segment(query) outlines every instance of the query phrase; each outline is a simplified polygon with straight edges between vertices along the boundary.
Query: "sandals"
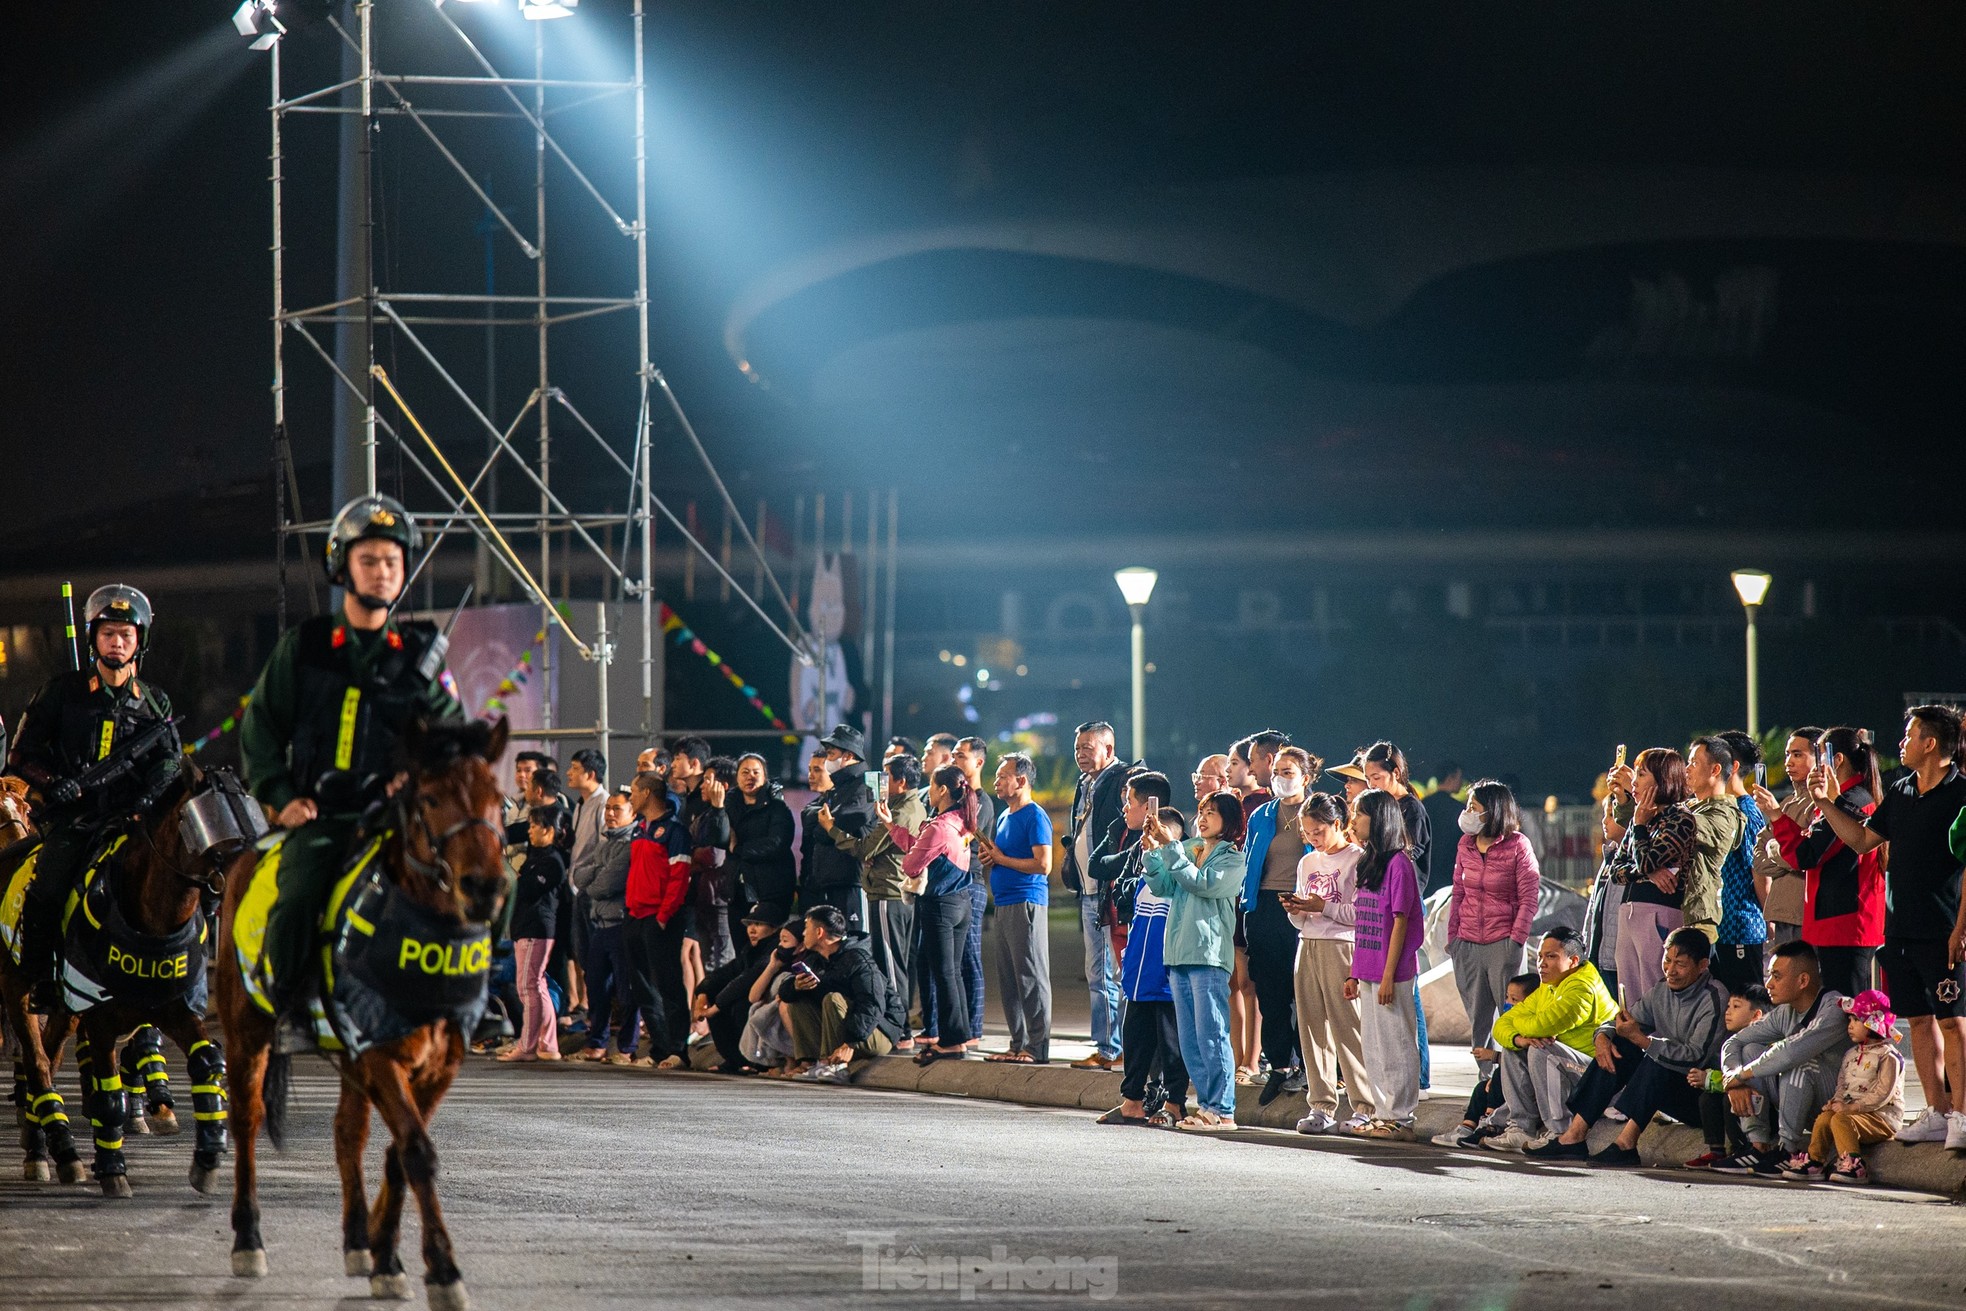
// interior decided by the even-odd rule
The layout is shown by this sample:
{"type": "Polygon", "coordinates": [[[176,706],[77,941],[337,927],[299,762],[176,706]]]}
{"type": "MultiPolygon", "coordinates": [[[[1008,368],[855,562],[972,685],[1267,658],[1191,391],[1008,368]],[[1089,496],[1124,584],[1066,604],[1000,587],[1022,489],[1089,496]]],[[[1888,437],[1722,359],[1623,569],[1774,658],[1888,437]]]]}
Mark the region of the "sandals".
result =
{"type": "Polygon", "coordinates": [[[1151,1117],[1125,1115],[1120,1107],[1116,1107],[1096,1118],[1095,1123],[1101,1125],[1146,1126],[1150,1124],[1151,1117]]]}
{"type": "Polygon", "coordinates": [[[989,1062],[1005,1063],[1036,1064],[1035,1058],[1025,1051],[1007,1051],[987,1055],[984,1059],[989,1062]]]}
{"type": "Polygon", "coordinates": [[[913,1060],[919,1066],[927,1066],[940,1060],[960,1060],[965,1058],[967,1051],[963,1048],[946,1050],[931,1046],[922,1049],[913,1060]]]}
{"type": "Polygon", "coordinates": [[[1201,1109],[1180,1121],[1176,1127],[1182,1131],[1208,1133],[1229,1133],[1237,1131],[1238,1126],[1233,1119],[1225,1118],[1205,1109],[1201,1109]]]}

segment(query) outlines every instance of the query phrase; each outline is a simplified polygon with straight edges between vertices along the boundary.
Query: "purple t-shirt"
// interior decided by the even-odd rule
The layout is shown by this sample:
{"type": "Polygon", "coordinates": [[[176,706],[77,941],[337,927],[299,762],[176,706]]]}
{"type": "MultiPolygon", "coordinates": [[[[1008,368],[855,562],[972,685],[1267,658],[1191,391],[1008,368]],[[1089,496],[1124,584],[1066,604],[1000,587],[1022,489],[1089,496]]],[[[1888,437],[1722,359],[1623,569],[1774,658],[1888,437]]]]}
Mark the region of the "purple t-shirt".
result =
{"type": "Polygon", "coordinates": [[[1409,916],[1401,957],[1394,964],[1392,978],[1396,983],[1413,979],[1417,972],[1417,954],[1424,934],[1423,911],[1415,865],[1403,852],[1393,855],[1378,891],[1371,891],[1361,881],[1356,892],[1356,933],[1352,975],[1362,983],[1379,984],[1387,966],[1386,953],[1395,915],[1409,916]]]}

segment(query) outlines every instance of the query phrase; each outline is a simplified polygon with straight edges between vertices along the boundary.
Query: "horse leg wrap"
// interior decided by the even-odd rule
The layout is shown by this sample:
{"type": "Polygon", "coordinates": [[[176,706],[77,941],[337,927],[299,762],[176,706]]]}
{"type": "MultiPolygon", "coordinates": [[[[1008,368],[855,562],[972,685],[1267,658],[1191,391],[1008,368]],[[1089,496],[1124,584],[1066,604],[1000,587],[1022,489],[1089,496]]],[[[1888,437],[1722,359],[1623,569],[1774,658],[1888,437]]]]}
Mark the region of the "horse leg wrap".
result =
{"type": "Polygon", "coordinates": [[[34,1098],[29,1109],[29,1120],[44,1137],[50,1154],[58,1161],[74,1161],[78,1156],[62,1097],[58,1092],[51,1090],[34,1098]]]}
{"type": "Polygon", "coordinates": [[[163,1107],[174,1107],[165,1059],[162,1053],[162,1035],[155,1026],[146,1025],[138,1029],[124,1050],[122,1060],[124,1080],[133,1092],[141,1091],[144,1107],[153,1112],[163,1107]]]}
{"type": "Polygon", "coordinates": [[[92,1092],[89,1099],[89,1113],[94,1134],[95,1156],[93,1168],[98,1179],[125,1174],[127,1169],[123,1154],[124,1113],[125,1109],[124,1090],[120,1074],[113,1069],[107,1075],[95,1077],[91,1066],[92,1092]]]}
{"type": "Polygon", "coordinates": [[[222,1051],[209,1039],[201,1039],[193,1044],[186,1058],[192,1084],[192,1098],[196,1128],[196,1152],[202,1163],[208,1152],[212,1159],[206,1164],[216,1164],[216,1156],[225,1146],[227,1113],[225,1092],[226,1066],[222,1051]]]}

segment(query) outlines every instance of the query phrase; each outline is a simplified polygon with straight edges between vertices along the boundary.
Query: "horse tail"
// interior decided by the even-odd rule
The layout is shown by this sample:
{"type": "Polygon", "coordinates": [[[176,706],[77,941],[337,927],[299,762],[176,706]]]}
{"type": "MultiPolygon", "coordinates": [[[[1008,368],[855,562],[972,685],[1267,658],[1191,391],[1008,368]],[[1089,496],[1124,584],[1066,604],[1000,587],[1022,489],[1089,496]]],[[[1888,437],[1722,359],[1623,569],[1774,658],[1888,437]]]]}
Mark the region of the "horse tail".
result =
{"type": "Polygon", "coordinates": [[[287,1112],[291,1091],[291,1055],[276,1053],[269,1053],[261,1086],[262,1101],[265,1115],[265,1128],[269,1139],[276,1149],[284,1150],[287,1122],[287,1112]]]}

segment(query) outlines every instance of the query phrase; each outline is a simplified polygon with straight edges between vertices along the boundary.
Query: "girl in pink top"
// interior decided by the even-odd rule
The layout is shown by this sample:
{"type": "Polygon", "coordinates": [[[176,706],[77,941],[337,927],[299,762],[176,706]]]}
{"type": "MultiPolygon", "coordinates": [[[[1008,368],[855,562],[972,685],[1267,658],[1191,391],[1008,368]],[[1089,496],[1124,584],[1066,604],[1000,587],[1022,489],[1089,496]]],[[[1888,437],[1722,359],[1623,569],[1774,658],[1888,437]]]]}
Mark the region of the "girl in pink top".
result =
{"type": "MultiPolygon", "coordinates": [[[[979,802],[961,769],[947,764],[932,773],[928,798],[935,815],[917,835],[894,823],[883,798],[876,800],[876,816],[887,825],[895,848],[903,853],[903,877],[927,879],[915,903],[919,958],[923,972],[934,979],[937,1016],[932,1021],[937,1042],[923,1047],[915,1061],[923,1066],[942,1059],[963,1059],[970,1036],[970,1004],[962,957],[971,915],[969,847],[978,822],[979,802]]],[[[924,1016],[925,1030],[932,1018],[924,1016]]]]}

